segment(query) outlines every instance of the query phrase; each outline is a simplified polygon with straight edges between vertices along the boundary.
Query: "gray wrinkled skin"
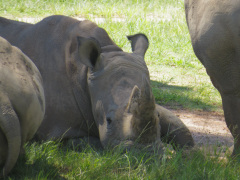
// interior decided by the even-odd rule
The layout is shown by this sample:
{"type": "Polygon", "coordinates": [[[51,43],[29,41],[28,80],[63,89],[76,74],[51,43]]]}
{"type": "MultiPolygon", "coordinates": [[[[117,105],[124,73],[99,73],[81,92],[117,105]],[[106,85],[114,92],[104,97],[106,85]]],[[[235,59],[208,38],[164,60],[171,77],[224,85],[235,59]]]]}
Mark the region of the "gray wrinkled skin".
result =
{"type": "Polygon", "coordinates": [[[144,58],[145,53],[148,47],[148,40],[146,36],[142,34],[138,34],[128,37],[131,43],[133,53],[123,52],[110,38],[105,30],[98,27],[95,23],[88,21],[79,21],[69,17],[63,16],[51,16],[34,25],[0,18],[0,34],[18,47],[30,57],[39,69],[43,78],[46,101],[46,114],[43,122],[37,133],[39,139],[90,137],[90,136],[99,138],[103,147],[121,144],[129,146],[136,142],[139,144],[147,144],[156,143],[161,146],[160,135],[161,137],[159,113],[155,106],[155,101],[151,90],[149,74],[144,58]]]}
{"type": "Polygon", "coordinates": [[[205,67],[207,72],[210,77],[213,84],[221,94],[225,120],[235,140],[233,155],[238,154],[240,149],[240,141],[239,137],[240,133],[240,45],[239,32],[240,2],[237,0],[207,0],[209,1],[201,0],[185,0],[185,9],[187,22],[191,38],[193,48],[196,55],[201,62],[205,67]]]}
{"type": "Polygon", "coordinates": [[[6,176],[14,166],[20,153],[23,152],[23,145],[32,138],[39,127],[44,117],[45,105],[44,91],[43,91],[41,75],[36,67],[29,58],[25,55],[17,48],[12,46],[4,39],[0,37],[0,169],[2,169],[0,176],[6,176]]]}

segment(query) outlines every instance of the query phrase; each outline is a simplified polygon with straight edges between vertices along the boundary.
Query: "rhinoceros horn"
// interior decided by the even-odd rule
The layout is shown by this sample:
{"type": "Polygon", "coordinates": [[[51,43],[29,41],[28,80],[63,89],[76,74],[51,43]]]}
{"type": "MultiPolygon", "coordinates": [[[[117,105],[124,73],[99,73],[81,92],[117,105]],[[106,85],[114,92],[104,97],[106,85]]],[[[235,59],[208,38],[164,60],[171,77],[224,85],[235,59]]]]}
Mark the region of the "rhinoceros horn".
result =
{"type": "Polygon", "coordinates": [[[131,124],[133,129],[134,135],[138,136],[139,140],[143,143],[149,143],[153,141],[153,139],[157,140],[159,138],[160,140],[160,129],[158,133],[157,127],[157,121],[155,111],[155,101],[152,93],[150,84],[149,83],[150,80],[145,77],[142,84],[141,90],[136,86],[133,88],[129,101],[127,108],[127,111],[133,115],[131,124]]]}
{"type": "Polygon", "coordinates": [[[131,93],[129,101],[127,108],[127,111],[130,113],[136,114],[138,113],[137,110],[138,112],[139,101],[141,96],[141,92],[139,88],[137,88],[139,87],[135,85],[131,93]]]}
{"type": "Polygon", "coordinates": [[[127,110],[128,112],[141,117],[141,119],[147,119],[148,114],[153,112],[152,111],[155,109],[155,102],[151,89],[149,82],[146,77],[143,77],[142,80],[142,85],[141,90],[135,85],[132,91],[127,108],[127,110]]]}

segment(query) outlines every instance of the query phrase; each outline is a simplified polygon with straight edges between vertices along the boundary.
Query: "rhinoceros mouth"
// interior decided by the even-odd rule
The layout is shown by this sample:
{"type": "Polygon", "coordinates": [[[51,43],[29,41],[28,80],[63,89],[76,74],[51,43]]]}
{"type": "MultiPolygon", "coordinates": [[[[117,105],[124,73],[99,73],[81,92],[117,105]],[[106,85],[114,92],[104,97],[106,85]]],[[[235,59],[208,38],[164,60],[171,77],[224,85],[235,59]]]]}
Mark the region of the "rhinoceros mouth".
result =
{"type": "MultiPolygon", "coordinates": [[[[144,151],[148,153],[160,153],[160,154],[164,151],[164,147],[162,143],[158,143],[158,141],[151,143],[141,144],[143,143],[138,143],[135,141],[129,140],[125,140],[127,141],[121,141],[123,142],[119,144],[123,149],[130,150],[134,149],[134,151],[137,150],[144,151]]],[[[117,147],[116,145],[115,147],[117,147]]]]}
{"type": "Polygon", "coordinates": [[[130,148],[130,147],[134,146],[135,142],[134,140],[128,140],[130,139],[126,140],[119,139],[115,139],[110,141],[106,144],[109,148],[110,147],[114,148],[117,147],[130,148]]]}
{"type": "Polygon", "coordinates": [[[126,146],[133,146],[134,145],[134,141],[132,140],[125,140],[124,142],[123,140],[123,145],[126,146]]]}
{"type": "Polygon", "coordinates": [[[156,145],[158,141],[150,143],[141,143],[135,140],[127,139],[129,140],[115,140],[113,144],[117,145],[116,146],[120,145],[119,146],[123,145],[121,146],[126,147],[131,147],[142,148],[140,149],[144,148],[148,148],[156,145]]]}
{"type": "Polygon", "coordinates": [[[105,146],[106,149],[107,147],[112,149],[118,148],[122,148],[120,149],[129,151],[132,150],[143,151],[147,153],[156,153],[160,154],[164,152],[164,147],[161,141],[157,140],[151,143],[143,143],[139,142],[136,140],[129,139],[125,140],[116,139],[110,142],[109,142],[108,146],[105,146]]]}

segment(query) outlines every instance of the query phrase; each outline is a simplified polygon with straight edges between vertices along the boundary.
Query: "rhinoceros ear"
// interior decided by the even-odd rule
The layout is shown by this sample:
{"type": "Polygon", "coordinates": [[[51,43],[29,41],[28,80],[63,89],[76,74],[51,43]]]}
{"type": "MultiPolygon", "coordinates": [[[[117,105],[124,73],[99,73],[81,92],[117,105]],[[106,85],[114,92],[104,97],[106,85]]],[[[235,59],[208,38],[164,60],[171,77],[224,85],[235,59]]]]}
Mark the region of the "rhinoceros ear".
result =
{"type": "Polygon", "coordinates": [[[147,39],[146,35],[139,33],[140,34],[130,35],[132,36],[127,36],[128,40],[132,41],[131,42],[132,51],[137,54],[142,56],[143,58],[148,48],[149,44],[148,37],[147,39]]]}
{"type": "Polygon", "coordinates": [[[92,38],[77,37],[78,43],[78,55],[81,62],[87,66],[93,68],[96,64],[99,58],[101,52],[101,48],[100,45],[97,40],[96,40],[92,38]]]}

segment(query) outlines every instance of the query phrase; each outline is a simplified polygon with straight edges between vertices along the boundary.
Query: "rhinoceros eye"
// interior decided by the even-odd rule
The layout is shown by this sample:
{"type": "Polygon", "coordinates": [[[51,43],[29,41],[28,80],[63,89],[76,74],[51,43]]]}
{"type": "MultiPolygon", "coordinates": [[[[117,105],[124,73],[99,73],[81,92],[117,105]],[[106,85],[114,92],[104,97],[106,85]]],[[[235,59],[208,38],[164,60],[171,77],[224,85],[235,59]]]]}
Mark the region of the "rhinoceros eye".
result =
{"type": "Polygon", "coordinates": [[[111,118],[107,118],[107,122],[109,126],[112,122],[111,118]]]}

